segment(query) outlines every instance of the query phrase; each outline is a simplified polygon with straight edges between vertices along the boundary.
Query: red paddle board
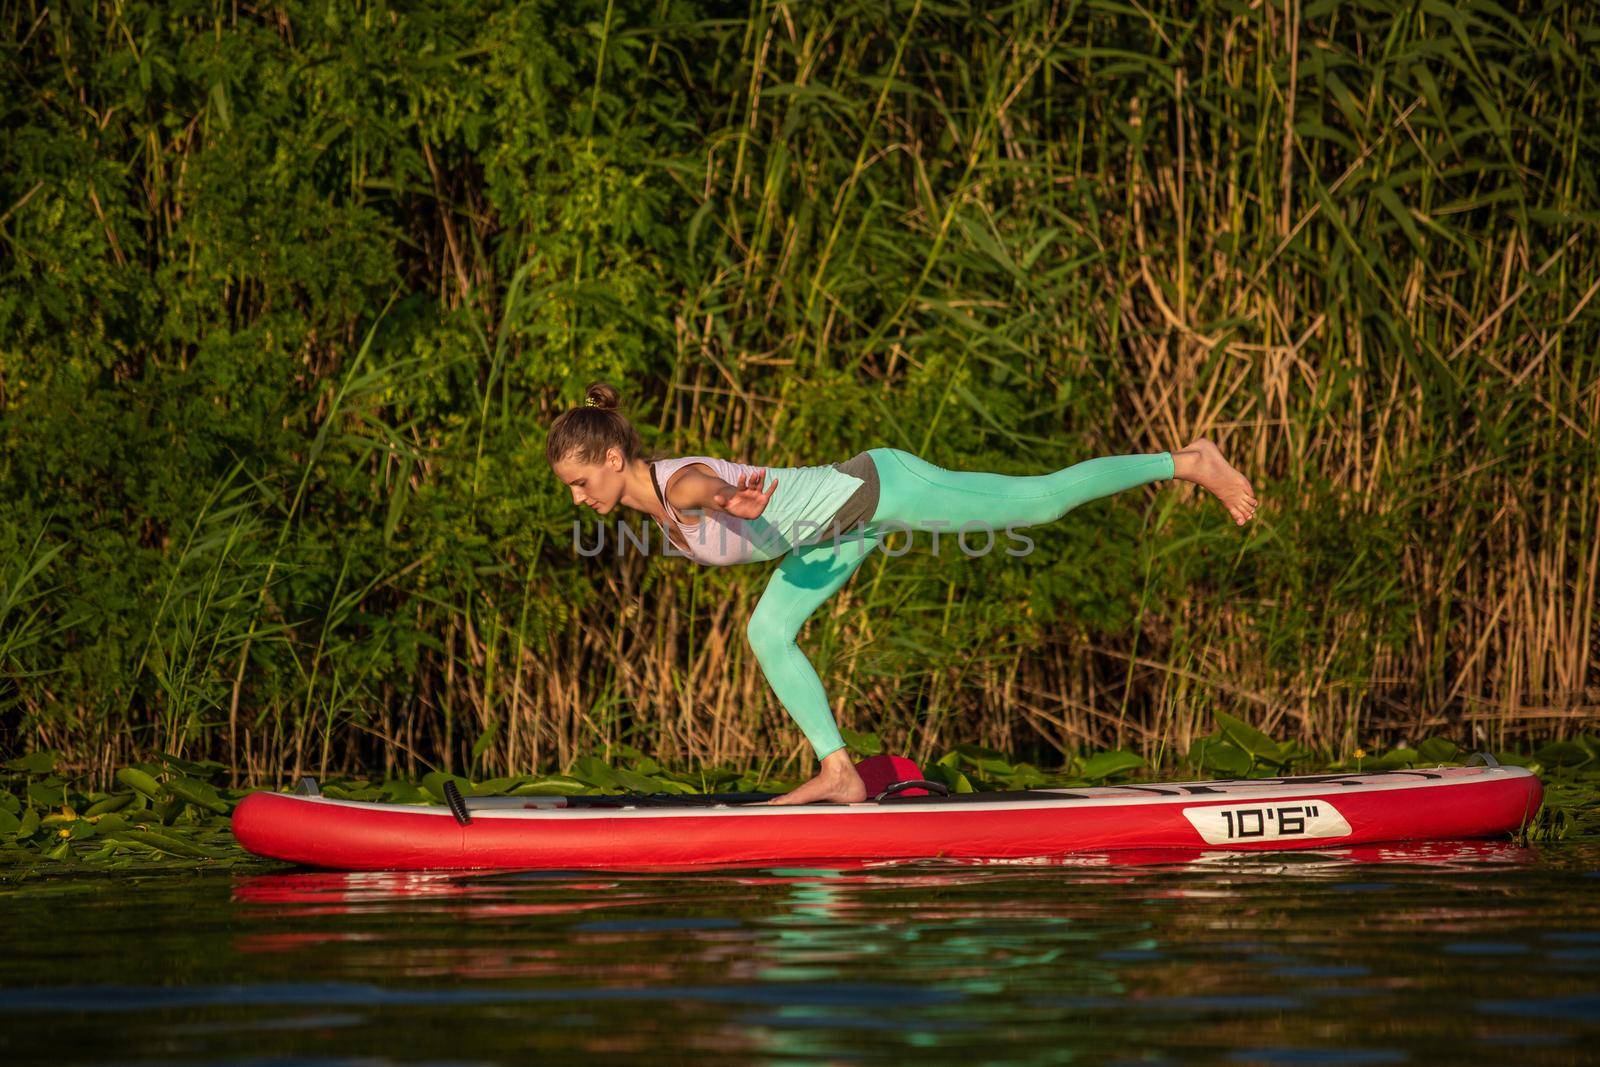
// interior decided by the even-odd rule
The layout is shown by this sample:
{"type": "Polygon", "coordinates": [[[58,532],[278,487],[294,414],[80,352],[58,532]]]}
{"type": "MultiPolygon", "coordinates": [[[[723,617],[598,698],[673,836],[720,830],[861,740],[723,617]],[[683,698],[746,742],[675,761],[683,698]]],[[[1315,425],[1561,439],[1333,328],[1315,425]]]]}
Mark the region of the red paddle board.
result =
{"type": "Polygon", "coordinates": [[[537,797],[469,800],[466,825],[446,807],[361,802],[264,792],[248,795],[233,812],[233,832],[242,846],[257,855],[321,868],[347,870],[401,870],[503,868],[627,868],[693,865],[731,866],[830,859],[1013,858],[1133,849],[1276,850],[1497,836],[1524,827],[1541,805],[1542,789],[1536,776],[1522,768],[1477,766],[1265,779],[1029,790],[940,796],[914,791],[860,803],[774,806],[711,798],[537,797]]]}

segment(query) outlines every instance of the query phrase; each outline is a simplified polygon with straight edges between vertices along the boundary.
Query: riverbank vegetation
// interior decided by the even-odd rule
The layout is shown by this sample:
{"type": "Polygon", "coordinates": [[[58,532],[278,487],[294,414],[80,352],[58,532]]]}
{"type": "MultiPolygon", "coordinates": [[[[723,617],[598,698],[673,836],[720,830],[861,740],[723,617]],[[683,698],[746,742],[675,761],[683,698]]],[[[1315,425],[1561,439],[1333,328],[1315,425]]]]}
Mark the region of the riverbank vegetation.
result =
{"type": "Polygon", "coordinates": [[[658,556],[577,554],[574,506],[542,461],[542,428],[595,378],[619,384],[650,450],[784,465],[832,462],[874,445],[905,448],[945,467],[1037,474],[1096,454],[1159,451],[1208,434],[1254,479],[1264,507],[1245,531],[1184,487],[1128,492],[1037,530],[1028,557],[927,551],[869,561],[802,636],[845,725],[933,766],[963,742],[1055,767],[1104,749],[1165,766],[1203,741],[1218,711],[1339,762],[1427,739],[1530,753],[1577,740],[1600,712],[1600,321],[1595,104],[1600,15],[1585,5],[1340,3],[715,4],[659,0],[222,5],[205,0],[60,5],[24,0],[4,8],[0,198],[0,755],[49,750],[87,792],[37,798],[33,848],[60,806],[82,815],[48,827],[76,855],[88,809],[125,795],[151,836],[185,818],[218,819],[237,789],[311,774],[381,784],[441,773],[523,782],[627,751],[668,766],[765,766],[797,778],[810,750],[766,688],[742,632],[770,565],[709,569],[658,556]],[[207,783],[199,802],[121,775],[207,783]]]}

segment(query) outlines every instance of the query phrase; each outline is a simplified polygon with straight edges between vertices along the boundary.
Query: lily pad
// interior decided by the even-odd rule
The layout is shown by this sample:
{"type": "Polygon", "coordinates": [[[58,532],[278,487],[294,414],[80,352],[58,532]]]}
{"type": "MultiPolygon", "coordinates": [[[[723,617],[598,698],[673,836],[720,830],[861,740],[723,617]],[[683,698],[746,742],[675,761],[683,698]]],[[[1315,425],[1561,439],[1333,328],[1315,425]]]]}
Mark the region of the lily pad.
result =
{"type": "Polygon", "coordinates": [[[47,774],[53,770],[58,759],[58,754],[51,750],[40,750],[6,761],[2,766],[7,770],[17,771],[29,774],[47,774]]]}

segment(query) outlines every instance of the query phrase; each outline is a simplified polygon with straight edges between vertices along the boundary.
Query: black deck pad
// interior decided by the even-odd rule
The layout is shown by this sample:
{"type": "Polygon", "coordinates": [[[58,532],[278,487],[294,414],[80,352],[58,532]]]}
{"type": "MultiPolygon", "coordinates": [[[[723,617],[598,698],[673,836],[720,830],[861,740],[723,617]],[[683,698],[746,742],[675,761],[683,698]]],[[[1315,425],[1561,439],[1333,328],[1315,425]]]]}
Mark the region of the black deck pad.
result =
{"type": "Polygon", "coordinates": [[[1056,801],[1078,799],[1085,799],[1083,794],[1061,790],[1051,791],[1022,789],[1016,790],[964,793],[953,793],[947,796],[930,795],[926,796],[912,796],[898,795],[885,798],[878,802],[883,805],[969,803],[975,804],[988,803],[1043,801],[1056,801]]]}
{"type": "Polygon", "coordinates": [[[759,804],[782,795],[777,793],[746,792],[719,794],[672,794],[668,793],[603,795],[573,795],[565,797],[568,808],[612,808],[635,807],[666,808],[694,808],[724,805],[759,804]]]}

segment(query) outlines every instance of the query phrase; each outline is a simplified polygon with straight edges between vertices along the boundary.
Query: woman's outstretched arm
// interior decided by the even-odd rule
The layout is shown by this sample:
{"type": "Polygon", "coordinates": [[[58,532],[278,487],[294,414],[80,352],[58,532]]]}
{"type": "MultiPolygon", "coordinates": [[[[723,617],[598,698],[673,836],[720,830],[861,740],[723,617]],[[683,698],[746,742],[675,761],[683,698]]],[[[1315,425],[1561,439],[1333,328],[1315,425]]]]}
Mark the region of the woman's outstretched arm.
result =
{"type": "Polygon", "coordinates": [[[762,483],[766,473],[764,469],[750,474],[741,479],[741,484],[731,484],[715,475],[691,469],[674,477],[665,491],[671,504],[679,511],[714,508],[745,519],[753,519],[759,517],[778,485],[776,478],[763,492],[762,483]]]}

